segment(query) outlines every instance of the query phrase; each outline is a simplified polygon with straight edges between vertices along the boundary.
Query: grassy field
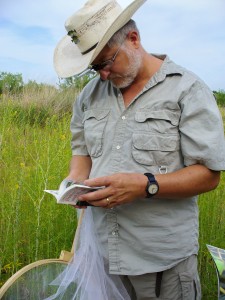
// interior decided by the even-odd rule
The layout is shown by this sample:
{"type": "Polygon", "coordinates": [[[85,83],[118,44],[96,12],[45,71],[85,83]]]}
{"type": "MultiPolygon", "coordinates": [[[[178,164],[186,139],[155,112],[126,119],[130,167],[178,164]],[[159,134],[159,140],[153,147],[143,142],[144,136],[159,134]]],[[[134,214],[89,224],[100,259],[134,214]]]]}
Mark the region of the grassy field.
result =
{"type": "Polygon", "coordinates": [[[76,211],[71,207],[57,204],[52,196],[45,193],[43,189],[57,189],[60,182],[68,173],[68,164],[71,156],[70,145],[70,114],[58,110],[59,102],[56,107],[52,103],[47,107],[40,97],[38,102],[28,106],[26,102],[20,103],[14,99],[2,98],[0,104],[0,114],[1,118],[0,129],[1,140],[0,161],[0,232],[1,236],[0,243],[0,253],[1,283],[21,267],[39,259],[59,257],[61,249],[70,250],[76,227],[76,211]]]}
{"type": "MultiPolygon", "coordinates": [[[[20,99],[2,95],[0,99],[0,136],[1,140],[0,147],[0,232],[1,236],[0,243],[0,287],[5,280],[22,267],[38,259],[51,258],[58,258],[62,249],[70,251],[76,227],[76,213],[74,209],[65,205],[57,205],[53,197],[44,193],[44,189],[57,189],[59,182],[68,174],[68,163],[71,157],[70,142],[70,132],[69,128],[71,115],[71,102],[66,99],[74,100],[72,94],[65,95],[50,89],[44,92],[35,93],[35,101],[32,92],[20,95],[20,99]]],[[[223,172],[220,186],[214,191],[200,196],[199,202],[200,218],[200,241],[199,268],[203,292],[203,300],[215,300],[217,293],[216,273],[210,256],[205,245],[209,244],[225,249],[225,219],[223,214],[225,207],[225,188],[224,181],[225,177],[223,172]]],[[[221,107],[221,113],[225,119],[225,110],[221,107]]]]}

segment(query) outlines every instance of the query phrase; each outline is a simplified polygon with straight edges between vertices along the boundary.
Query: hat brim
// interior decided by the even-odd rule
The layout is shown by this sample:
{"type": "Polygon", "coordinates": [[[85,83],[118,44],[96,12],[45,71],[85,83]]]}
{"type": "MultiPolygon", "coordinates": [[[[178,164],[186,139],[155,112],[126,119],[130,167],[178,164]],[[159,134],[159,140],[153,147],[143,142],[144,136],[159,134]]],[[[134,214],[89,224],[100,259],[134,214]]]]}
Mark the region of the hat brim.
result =
{"type": "Polygon", "coordinates": [[[89,65],[95,49],[84,55],[82,55],[79,49],[76,45],[76,44],[71,41],[71,37],[67,35],[61,39],[56,48],[54,54],[54,65],[56,72],[60,78],[65,78],[73,76],[82,72],[86,69],[87,69],[89,65]]]}
{"type": "Polygon", "coordinates": [[[100,41],[98,43],[95,49],[91,51],[86,54],[82,55],[79,49],[76,44],[72,42],[70,37],[67,35],[62,38],[58,44],[55,50],[54,55],[54,66],[57,73],[60,78],[65,78],[73,76],[78,74],[86,70],[91,63],[98,55],[113,35],[131,19],[133,15],[143,3],[148,0],[135,0],[121,12],[121,13],[114,21],[104,34],[100,41]]]}

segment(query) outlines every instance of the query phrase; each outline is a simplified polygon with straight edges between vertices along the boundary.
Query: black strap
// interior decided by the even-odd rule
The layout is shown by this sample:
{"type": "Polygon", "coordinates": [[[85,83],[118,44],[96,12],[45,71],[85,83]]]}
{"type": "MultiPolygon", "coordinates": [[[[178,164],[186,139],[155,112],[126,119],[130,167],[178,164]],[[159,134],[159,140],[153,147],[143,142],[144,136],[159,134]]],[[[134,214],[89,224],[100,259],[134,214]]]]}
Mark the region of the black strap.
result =
{"type": "Polygon", "coordinates": [[[85,51],[80,53],[83,55],[84,55],[88,53],[94,49],[94,47],[95,49],[98,43],[96,43],[96,44],[85,51]]]}
{"type": "Polygon", "coordinates": [[[156,278],[155,293],[157,298],[159,298],[160,295],[161,285],[163,273],[163,271],[161,272],[157,272],[156,274],[156,278]]]}
{"type": "Polygon", "coordinates": [[[197,289],[195,280],[194,281],[195,296],[195,300],[197,299],[197,289]]]}

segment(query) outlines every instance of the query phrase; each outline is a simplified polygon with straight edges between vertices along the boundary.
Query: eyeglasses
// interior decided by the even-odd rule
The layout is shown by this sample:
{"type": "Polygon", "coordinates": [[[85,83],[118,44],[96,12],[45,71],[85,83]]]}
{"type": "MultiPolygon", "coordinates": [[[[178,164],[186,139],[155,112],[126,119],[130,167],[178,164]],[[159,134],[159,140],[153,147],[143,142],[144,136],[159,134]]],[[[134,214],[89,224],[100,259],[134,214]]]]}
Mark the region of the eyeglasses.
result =
{"type": "Polygon", "coordinates": [[[102,62],[102,63],[91,65],[89,67],[90,69],[95,71],[99,71],[104,69],[105,70],[109,70],[112,66],[117,56],[117,54],[118,54],[121,47],[122,46],[120,46],[112,58],[102,62]]]}

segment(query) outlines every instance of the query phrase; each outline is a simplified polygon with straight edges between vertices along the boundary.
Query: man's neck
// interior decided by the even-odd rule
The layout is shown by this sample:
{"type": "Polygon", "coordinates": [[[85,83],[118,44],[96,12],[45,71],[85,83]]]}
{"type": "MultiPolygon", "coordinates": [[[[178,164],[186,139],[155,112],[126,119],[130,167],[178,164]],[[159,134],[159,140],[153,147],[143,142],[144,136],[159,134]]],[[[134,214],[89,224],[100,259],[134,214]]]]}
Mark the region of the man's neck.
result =
{"type": "Polygon", "coordinates": [[[143,89],[146,84],[152,77],[160,68],[163,62],[162,60],[145,52],[140,69],[137,76],[131,85],[121,90],[122,95],[123,95],[125,107],[127,107],[132,101],[143,89]]]}

